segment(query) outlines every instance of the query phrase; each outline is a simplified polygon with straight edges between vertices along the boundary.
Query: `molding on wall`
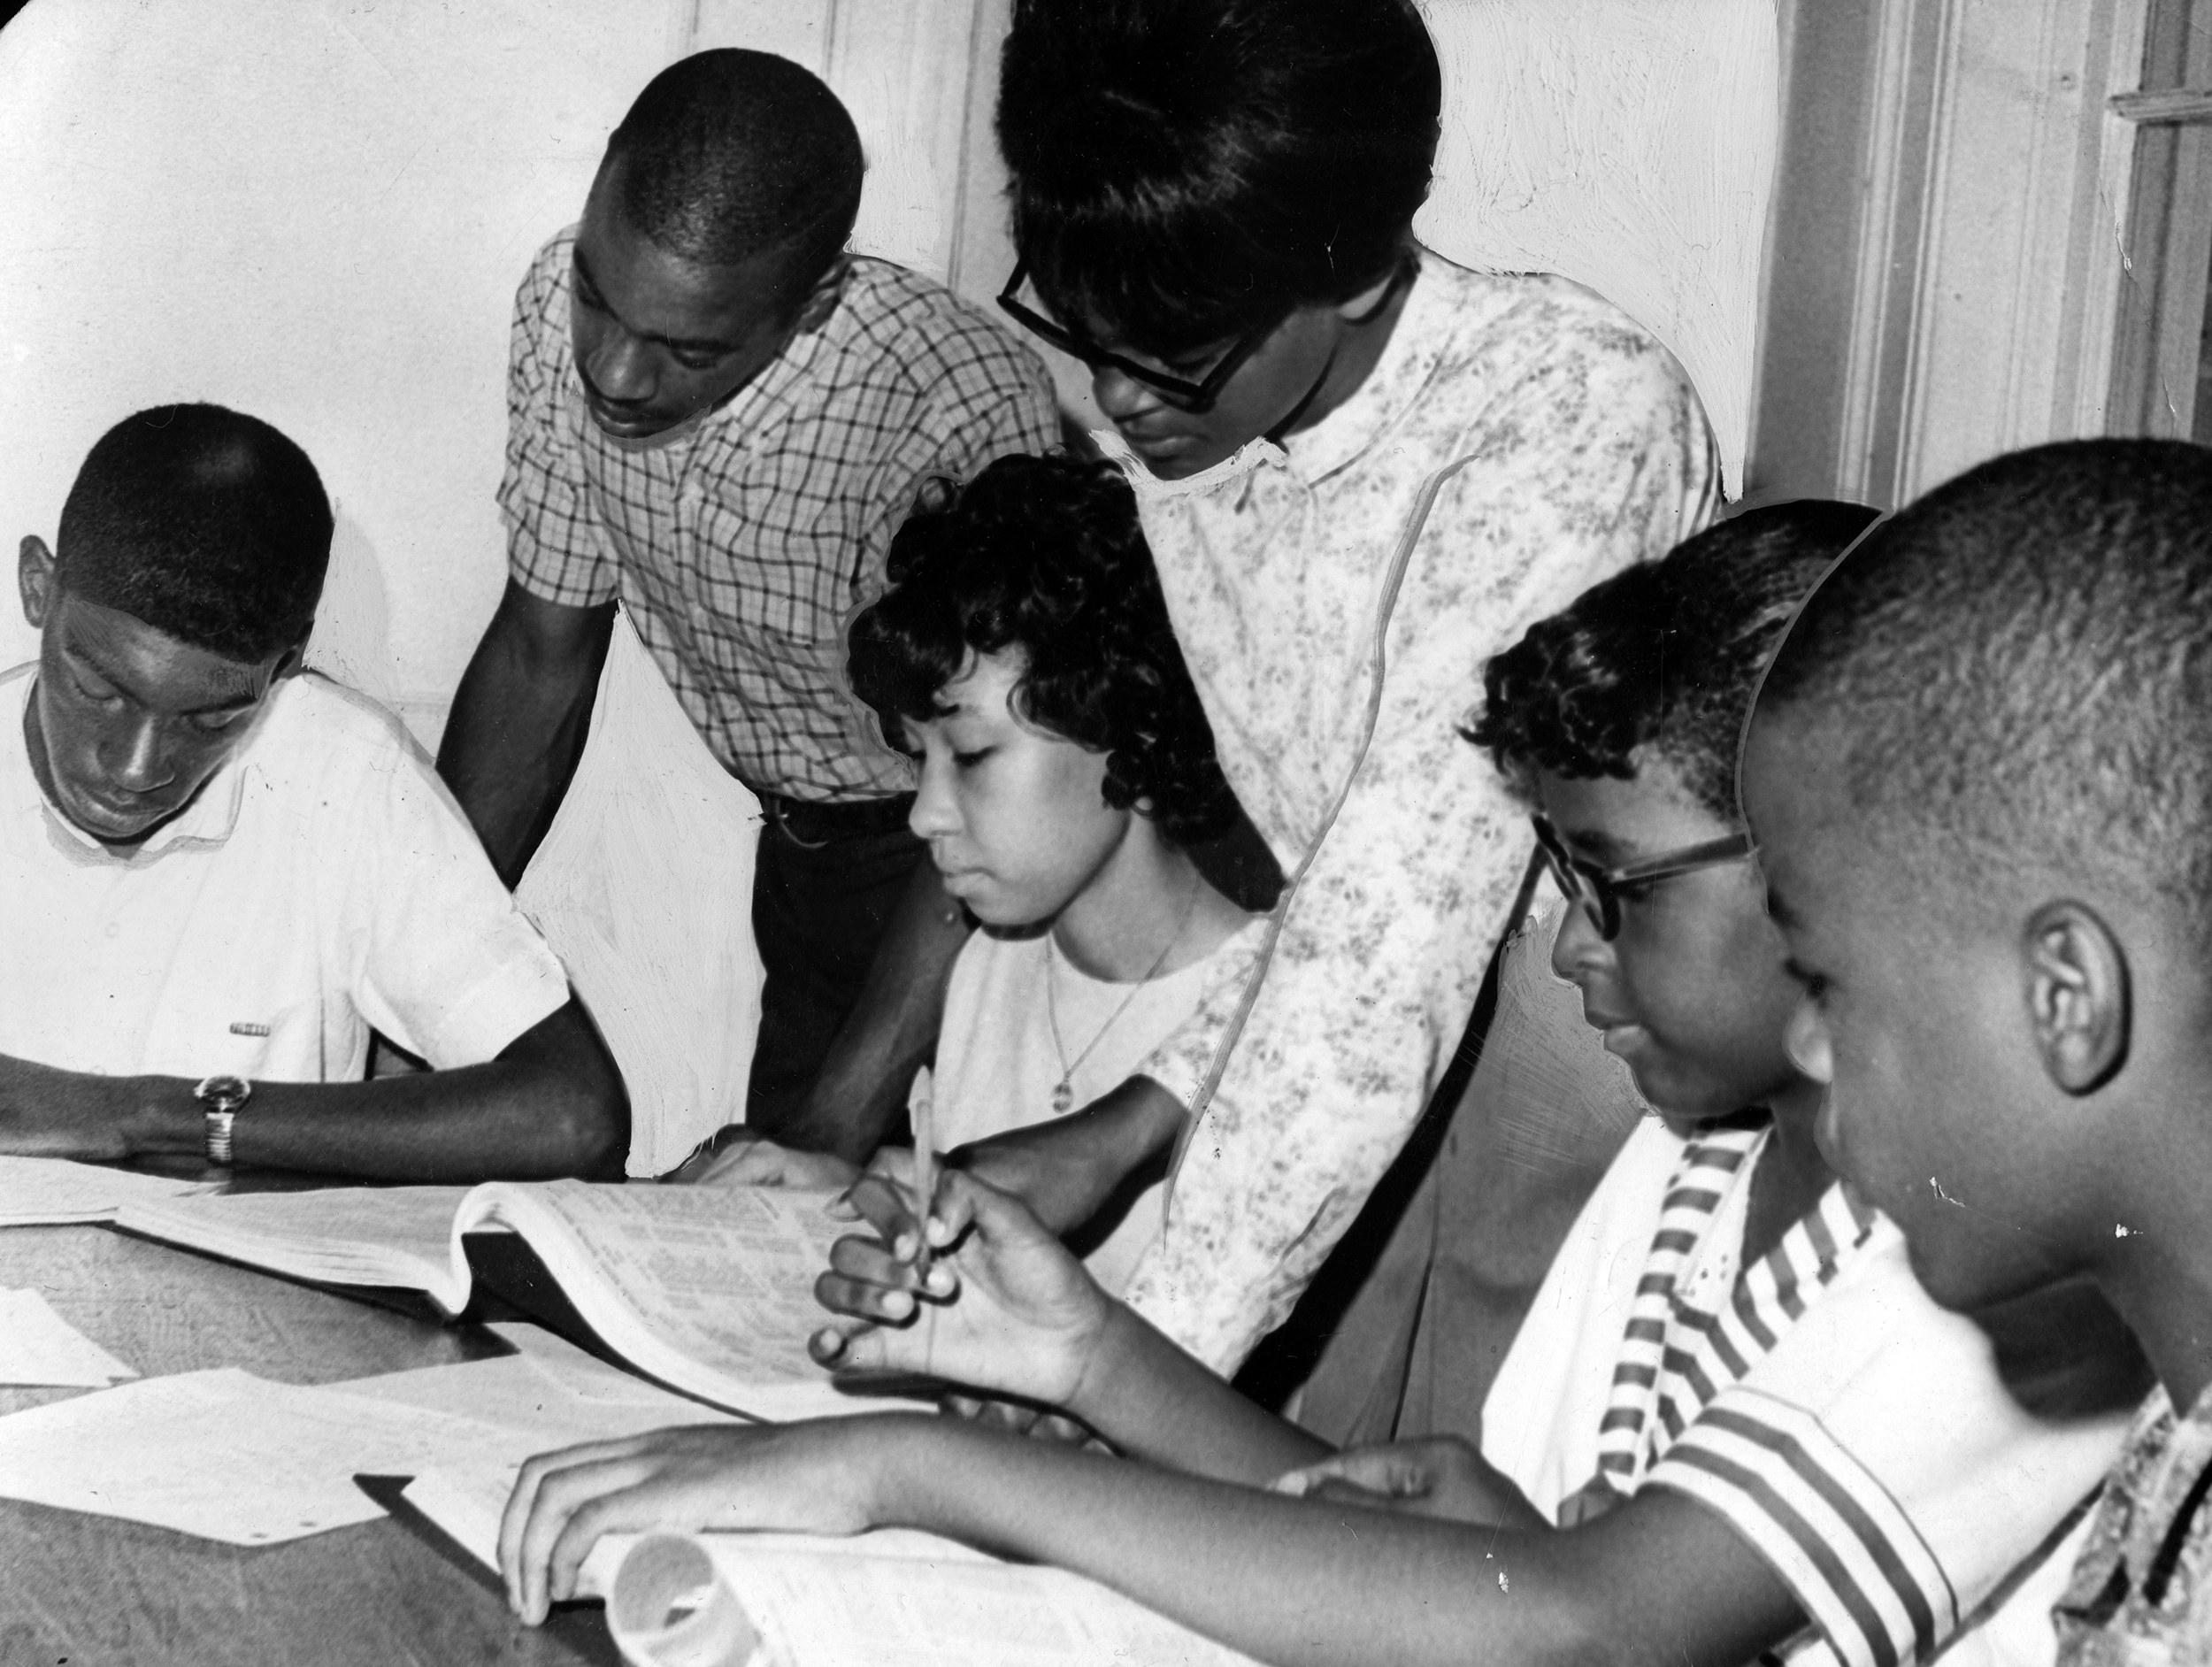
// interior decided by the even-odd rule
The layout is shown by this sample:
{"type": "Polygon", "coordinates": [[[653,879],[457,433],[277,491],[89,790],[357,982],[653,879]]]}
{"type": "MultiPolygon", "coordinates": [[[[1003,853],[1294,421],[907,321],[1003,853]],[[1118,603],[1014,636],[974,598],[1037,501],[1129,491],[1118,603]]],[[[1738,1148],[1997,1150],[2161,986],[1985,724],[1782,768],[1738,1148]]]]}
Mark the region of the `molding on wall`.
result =
{"type": "Polygon", "coordinates": [[[1763,362],[1787,366],[1793,388],[1762,388],[1760,453],[1753,467],[1763,493],[1827,492],[1891,506],[1999,451],[2114,426],[2108,397],[2121,321],[2130,303],[2127,214],[2138,150],[2134,129],[2108,108],[2110,96],[2138,87],[2150,0],[1879,0],[1862,32],[1809,33],[1792,65],[1793,150],[1782,188],[1816,196],[1851,225],[1824,268],[1816,258],[1802,200],[1792,205],[1794,247],[1779,239],[1770,276],[1769,316],[1825,345],[1770,344],[1763,362]]]}

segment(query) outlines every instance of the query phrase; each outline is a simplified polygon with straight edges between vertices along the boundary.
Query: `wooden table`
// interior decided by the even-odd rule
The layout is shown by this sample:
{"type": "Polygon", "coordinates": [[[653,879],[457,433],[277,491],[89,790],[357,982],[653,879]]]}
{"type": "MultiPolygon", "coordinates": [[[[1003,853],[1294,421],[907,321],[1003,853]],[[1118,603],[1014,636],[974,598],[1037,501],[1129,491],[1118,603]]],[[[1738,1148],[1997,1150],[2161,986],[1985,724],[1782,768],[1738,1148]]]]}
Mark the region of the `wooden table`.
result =
{"type": "MultiPolygon", "coordinates": [[[[597,1608],[567,1610],[545,1629],[525,1629],[510,1616],[488,1573],[431,1536],[389,1518],[268,1548],[241,1548],[123,1520],[0,1499],[0,1662],[10,1667],[398,1667],[402,1664],[618,1663],[597,1608]]],[[[0,1287],[36,1289],[71,1325],[146,1377],[228,1365],[285,1383],[314,1384],[496,1356],[506,1347],[479,1325],[442,1325],[99,1227],[0,1228],[0,1287]]],[[[0,1414],[86,1392],[68,1389],[0,1389],[0,1414]]]]}

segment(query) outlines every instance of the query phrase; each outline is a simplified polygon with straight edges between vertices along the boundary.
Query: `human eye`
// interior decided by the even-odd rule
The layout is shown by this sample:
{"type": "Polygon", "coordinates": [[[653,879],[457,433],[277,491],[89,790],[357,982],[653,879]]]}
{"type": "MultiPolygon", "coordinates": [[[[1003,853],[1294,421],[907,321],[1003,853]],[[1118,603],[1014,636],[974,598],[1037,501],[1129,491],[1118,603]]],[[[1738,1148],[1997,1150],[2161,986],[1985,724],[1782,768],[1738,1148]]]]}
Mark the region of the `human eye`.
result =
{"type": "Polygon", "coordinates": [[[103,680],[92,675],[79,668],[72,667],[70,680],[77,695],[86,701],[105,708],[120,704],[122,697],[119,692],[103,680]]]}
{"type": "Polygon", "coordinates": [[[672,356],[680,365],[690,370],[698,371],[712,369],[728,356],[722,350],[704,351],[687,350],[672,350],[672,356]]]}
{"type": "Polygon", "coordinates": [[[972,769],[982,764],[996,749],[987,746],[968,749],[956,749],[952,753],[953,761],[956,767],[964,770],[972,769]]]}
{"type": "Polygon", "coordinates": [[[219,734],[234,726],[249,709],[233,708],[225,711],[192,714],[189,720],[192,728],[200,734],[219,734]]]}

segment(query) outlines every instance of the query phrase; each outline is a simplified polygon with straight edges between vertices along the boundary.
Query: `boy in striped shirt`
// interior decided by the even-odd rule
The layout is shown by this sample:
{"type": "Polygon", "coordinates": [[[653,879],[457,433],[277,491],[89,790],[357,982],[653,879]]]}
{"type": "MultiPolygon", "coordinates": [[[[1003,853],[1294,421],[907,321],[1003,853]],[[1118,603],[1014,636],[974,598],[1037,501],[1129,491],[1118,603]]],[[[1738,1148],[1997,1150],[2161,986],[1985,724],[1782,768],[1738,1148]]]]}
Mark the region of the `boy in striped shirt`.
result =
{"type": "Polygon", "coordinates": [[[1762,693],[1744,756],[1744,803],[1761,842],[1771,905],[1805,997],[1790,1029],[1793,1054],[1826,1089],[1821,1142],[1908,1234],[1913,1267],[1936,1302],[1974,1311],[2062,1274],[2087,1275],[2134,1332],[2161,1379],[2108,1484],[2056,1623],[2067,1663],[2203,1663],[2212,1652],[2212,1246],[2203,1194],[2212,1166],[2212,451],[2177,442],[2094,441],[2041,448],[1984,465],[1906,510],[1826,579],[1792,631],[1762,693]]]}
{"type": "MultiPolygon", "coordinates": [[[[1760,666],[1798,599],[1870,516],[1842,505],[1799,505],[1740,519],[1599,587],[1492,665],[1489,706],[1479,733],[1537,804],[1569,908],[1555,953],[1647,1095],[1683,1122],[1640,1133],[1591,1206],[1532,1324],[1558,1309],[1575,1334],[1535,1348],[1494,1395],[1484,1455],[1450,1438],[1329,1456],[1311,1436],[1254,1408],[1092,1285],[1018,1204],[959,1174],[941,1185],[927,1232],[944,1250],[926,1277],[912,1268],[920,1237],[900,1195],[879,1179],[855,1192],[888,1244],[843,1241],[824,1298],[887,1325],[829,1340],[819,1352],[858,1364],[917,1367],[1064,1407],[1142,1463],[1110,1465],[946,1425],[853,1419],[838,1430],[672,1433],[533,1461],[510,1509],[503,1556],[519,1608],[534,1617],[604,1528],[720,1520],[841,1531],[878,1521],[927,1526],[1087,1573],[1264,1660],[1527,1661],[1567,1652],[1622,1661],[1742,1663],[1769,1649],[1864,1664],[1923,1659],[1951,1640],[2052,1538],[2117,1448],[2120,1416],[2038,1418],[2008,1395],[1985,1336],[1920,1294],[1893,1227],[1835,1184],[1810,1139],[1820,1091],[1792,1066],[1783,1037],[1796,1001],[1732,795],[1735,743],[1760,666]],[[902,1329],[926,1301],[932,1323],[902,1329]]],[[[1977,1645],[2034,1659],[2034,1626],[2020,1640],[1981,1628],[1977,1645]]]]}

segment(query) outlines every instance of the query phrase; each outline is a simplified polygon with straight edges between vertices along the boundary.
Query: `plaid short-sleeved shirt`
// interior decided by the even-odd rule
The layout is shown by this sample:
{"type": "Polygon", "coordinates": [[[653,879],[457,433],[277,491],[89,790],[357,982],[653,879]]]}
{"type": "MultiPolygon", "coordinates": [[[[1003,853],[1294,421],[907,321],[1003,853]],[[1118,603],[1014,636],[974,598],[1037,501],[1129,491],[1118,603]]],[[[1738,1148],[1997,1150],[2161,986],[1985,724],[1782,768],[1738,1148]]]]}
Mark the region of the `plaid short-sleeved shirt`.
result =
{"type": "Polygon", "coordinates": [[[720,409],[668,434],[631,442],[607,437],[588,418],[575,376],[569,330],[572,227],[541,249],[518,291],[509,375],[510,435],[499,502],[508,526],[511,571],[518,584],[550,602],[586,607],[619,596],[680,703],[721,763],[753,787],[816,802],[884,796],[910,785],[908,761],[887,749],[844,679],[845,627],[881,590],[888,542],[931,477],[968,478],[1001,454],[1043,451],[1058,435],[1049,380],[1041,364],[1007,331],[936,283],[885,261],[856,258],[835,310],[720,409]]]}

